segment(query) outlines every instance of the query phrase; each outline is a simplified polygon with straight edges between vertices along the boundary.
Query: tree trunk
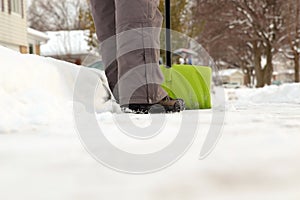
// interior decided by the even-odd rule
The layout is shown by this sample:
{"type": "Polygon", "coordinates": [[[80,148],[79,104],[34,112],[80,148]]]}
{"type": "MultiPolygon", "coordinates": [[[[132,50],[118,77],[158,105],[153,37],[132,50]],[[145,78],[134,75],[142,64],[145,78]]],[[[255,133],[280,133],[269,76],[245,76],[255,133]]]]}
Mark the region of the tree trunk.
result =
{"type": "Polygon", "coordinates": [[[268,85],[271,85],[273,72],[273,65],[272,61],[273,55],[272,50],[272,46],[268,43],[266,47],[267,64],[266,65],[264,71],[264,83],[268,85]]]}
{"type": "Polygon", "coordinates": [[[251,70],[249,68],[245,67],[243,68],[244,70],[243,69],[245,77],[244,80],[244,85],[248,86],[249,88],[251,85],[251,70]]]}
{"type": "Polygon", "coordinates": [[[258,48],[258,42],[256,41],[254,42],[253,43],[253,49],[254,59],[254,63],[255,75],[257,83],[256,82],[256,87],[263,87],[264,85],[264,71],[262,70],[261,63],[261,50],[259,46],[258,48]]]}
{"type": "Polygon", "coordinates": [[[295,51],[294,61],[295,75],[295,82],[298,83],[300,82],[299,71],[300,66],[298,65],[300,65],[299,60],[299,56],[300,56],[297,51],[296,53],[295,51]]]}

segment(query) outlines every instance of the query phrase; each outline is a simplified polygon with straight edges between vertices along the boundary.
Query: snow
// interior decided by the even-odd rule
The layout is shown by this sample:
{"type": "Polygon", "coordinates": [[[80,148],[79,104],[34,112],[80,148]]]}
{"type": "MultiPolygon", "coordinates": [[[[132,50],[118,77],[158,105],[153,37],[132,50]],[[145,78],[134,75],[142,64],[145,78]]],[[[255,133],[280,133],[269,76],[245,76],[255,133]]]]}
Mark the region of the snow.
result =
{"type": "Polygon", "coordinates": [[[28,34],[32,35],[36,37],[40,38],[45,41],[49,40],[49,37],[43,32],[41,32],[37,30],[31,28],[27,28],[27,30],[28,34]]]}
{"type": "MultiPolygon", "coordinates": [[[[300,150],[300,84],[287,84],[280,86],[271,86],[259,89],[226,89],[227,105],[222,137],[212,154],[204,160],[197,160],[208,129],[211,127],[212,110],[190,111],[183,112],[200,121],[192,120],[188,123],[200,123],[197,137],[192,146],[182,158],[170,167],[156,173],[139,176],[119,173],[104,167],[91,157],[83,147],[74,126],[72,107],[72,95],[76,78],[81,67],[64,62],[32,55],[22,55],[0,46],[0,178],[0,199],[11,200],[25,199],[36,200],[40,199],[77,200],[95,199],[166,200],[198,199],[219,200],[298,200],[300,196],[300,164],[299,160],[300,150]]],[[[99,109],[96,115],[106,134],[116,145],[129,151],[143,150],[143,152],[149,152],[160,148],[173,138],[183,114],[166,115],[167,122],[164,126],[163,136],[146,141],[141,145],[134,140],[124,142],[115,123],[116,116],[122,119],[129,116],[138,126],[146,126],[153,117],[145,115],[115,114],[107,105],[106,109],[99,109]]],[[[104,89],[99,86],[100,97],[96,96],[98,102],[106,96],[104,89]]]]}
{"type": "Polygon", "coordinates": [[[261,65],[262,69],[265,68],[265,67],[267,63],[267,58],[264,56],[262,56],[261,59],[261,65]]]}
{"type": "Polygon", "coordinates": [[[293,84],[284,84],[280,86],[273,85],[271,86],[267,86],[263,88],[255,89],[249,89],[245,88],[241,90],[231,90],[232,93],[234,91],[235,95],[239,98],[237,102],[234,102],[239,105],[243,104],[246,105],[250,103],[255,104],[300,104],[300,85],[299,83],[295,83],[293,84]]]}
{"type": "Polygon", "coordinates": [[[243,74],[242,70],[238,69],[224,69],[226,70],[221,70],[219,71],[219,75],[223,77],[224,76],[230,76],[236,73],[238,73],[243,74]]]}
{"type": "Polygon", "coordinates": [[[41,54],[45,56],[67,55],[89,54],[90,52],[89,50],[90,48],[87,41],[88,37],[88,31],[78,30],[73,30],[71,31],[50,31],[46,32],[47,36],[49,37],[49,41],[45,44],[41,45],[41,54]]]}
{"type": "Polygon", "coordinates": [[[64,123],[63,120],[69,120],[65,123],[68,124],[73,120],[69,117],[72,113],[72,106],[73,90],[77,74],[80,68],[78,66],[49,58],[45,58],[33,55],[23,55],[0,46],[0,56],[1,60],[0,71],[0,114],[1,118],[0,123],[0,132],[15,132],[27,130],[33,130],[40,126],[48,126],[59,123],[64,123]]]}

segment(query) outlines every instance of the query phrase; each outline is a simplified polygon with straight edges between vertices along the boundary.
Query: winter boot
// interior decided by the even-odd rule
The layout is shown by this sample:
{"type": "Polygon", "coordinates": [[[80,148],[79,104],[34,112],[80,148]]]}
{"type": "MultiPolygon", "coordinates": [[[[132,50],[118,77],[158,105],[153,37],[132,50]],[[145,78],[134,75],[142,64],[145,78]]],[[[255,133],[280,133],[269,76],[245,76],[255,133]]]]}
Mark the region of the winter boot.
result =
{"type": "Polygon", "coordinates": [[[171,97],[167,96],[164,98],[159,102],[155,104],[131,104],[122,106],[122,109],[125,113],[127,108],[128,109],[134,113],[139,114],[144,114],[153,113],[151,114],[158,113],[171,113],[183,111],[185,108],[185,104],[183,99],[172,99],[171,97]]]}

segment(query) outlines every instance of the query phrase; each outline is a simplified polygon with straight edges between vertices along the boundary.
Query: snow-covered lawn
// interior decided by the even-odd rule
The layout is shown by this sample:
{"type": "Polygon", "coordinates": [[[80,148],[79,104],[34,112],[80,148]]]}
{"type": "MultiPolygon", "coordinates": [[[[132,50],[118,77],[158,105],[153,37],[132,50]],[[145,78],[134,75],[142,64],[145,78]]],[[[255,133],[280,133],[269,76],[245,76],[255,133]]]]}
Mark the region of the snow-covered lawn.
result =
{"type": "MultiPolygon", "coordinates": [[[[51,59],[36,56],[20,55],[0,46],[0,200],[7,200],[54,200],[97,200],[101,199],[160,200],[200,200],[300,200],[300,84],[267,87],[262,89],[242,89],[226,91],[228,101],[226,107],[226,119],[224,124],[222,137],[215,149],[205,160],[198,160],[199,154],[211,121],[212,112],[208,110],[196,111],[183,111],[192,116],[199,116],[201,125],[198,131],[198,136],[189,151],[177,162],[168,168],[153,174],[141,175],[131,175],[119,173],[109,169],[100,164],[89,155],[82,145],[75,129],[72,114],[72,94],[74,83],[79,67],[51,59]]],[[[99,112],[96,117],[106,128],[113,140],[114,138],[115,120],[114,116],[124,117],[129,114],[114,114],[110,112],[99,112]]],[[[173,130],[174,126],[181,121],[181,114],[167,115],[168,122],[165,128],[166,132],[173,130]]],[[[133,120],[142,123],[147,122],[149,116],[133,116],[133,120]]]]}

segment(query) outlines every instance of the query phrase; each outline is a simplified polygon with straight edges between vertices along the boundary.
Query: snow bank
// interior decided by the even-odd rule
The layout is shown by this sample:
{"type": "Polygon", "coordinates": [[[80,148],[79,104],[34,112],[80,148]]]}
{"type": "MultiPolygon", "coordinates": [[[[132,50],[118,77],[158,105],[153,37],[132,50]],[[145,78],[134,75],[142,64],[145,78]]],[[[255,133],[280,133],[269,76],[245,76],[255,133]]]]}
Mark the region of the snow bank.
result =
{"type": "MultiPolygon", "coordinates": [[[[72,124],[73,117],[72,113],[74,85],[78,74],[81,68],[75,65],[49,58],[42,57],[34,55],[23,55],[0,46],[0,114],[1,118],[0,123],[0,132],[15,132],[28,129],[36,129],[40,126],[47,126],[53,124],[58,128],[72,124]]],[[[271,86],[259,89],[249,89],[227,90],[228,99],[237,100],[237,103],[244,105],[251,103],[293,103],[300,104],[300,84],[287,84],[280,86],[271,86]]],[[[98,88],[95,102],[97,102],[96,107],[96,111],[113,111],[110,109],[116,109],[116,106],[105,106],[103,101],[108,95],[103,86],[98,88]]],[[[97,72],[100,77],[104,74],[97,72]]]]}
{"type": "Polygon", "coordinates": [[[237,103],[252,103],[256,104],[267,103],[283,103],[300,104],[300,84],[296,83],[292,84],[286,84],[279,86],[271,85],[273,86],[267,86],[263,88],[253,89],[246,88],[234,90],[227,90],[228,99],[235,100],[237,100],[237,103]]]}
{"type": "MultiPolygon", "coordinates": [[[[71,125],[72,120],[72,99],[75,80],[80,68],[79,66],[49,58],[46,58],[34,55],[26,55],[15,52],[0,46],[0,114],[1,118],[0,123],[0,132],[14,132],[26,129],[35,129],[39,126],[45,126],[51,124],[71,125]]],[[[104,89],[99,87],[103,95],[107,95],[104,89]]]]}

